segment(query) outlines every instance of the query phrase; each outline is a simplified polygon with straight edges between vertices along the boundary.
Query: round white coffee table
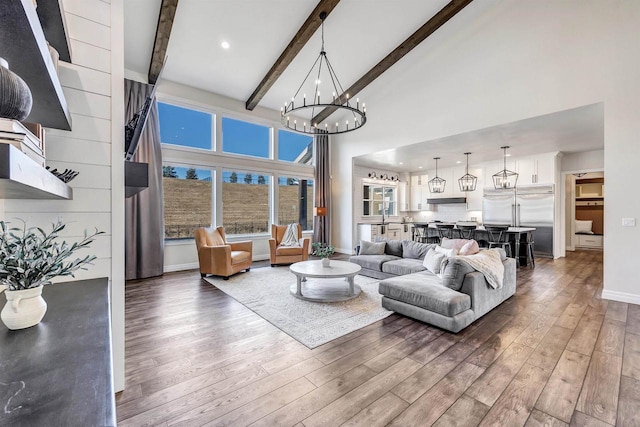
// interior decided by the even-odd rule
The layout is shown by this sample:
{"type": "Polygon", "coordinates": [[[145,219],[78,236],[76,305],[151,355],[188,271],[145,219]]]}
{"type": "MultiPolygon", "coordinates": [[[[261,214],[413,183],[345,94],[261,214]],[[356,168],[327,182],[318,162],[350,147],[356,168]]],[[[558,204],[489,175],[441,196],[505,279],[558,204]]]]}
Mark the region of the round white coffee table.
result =
{"type": "Polygon", "coordinates": [[[331,260],[329,267],[323,267],[321,260],[311,260],[295,263],[290,266],[290,271],[296,275],[297,282],[290,287],[290,291],[293,296],[304,300],[318,302],[334,302],[350,300],[358,296],[361,292],[361,288],[354,283],[354,278],[362,268],[358,265],[350,262],[331,260]],[[310,278],[323,280],[306,280],[310,278]]]}

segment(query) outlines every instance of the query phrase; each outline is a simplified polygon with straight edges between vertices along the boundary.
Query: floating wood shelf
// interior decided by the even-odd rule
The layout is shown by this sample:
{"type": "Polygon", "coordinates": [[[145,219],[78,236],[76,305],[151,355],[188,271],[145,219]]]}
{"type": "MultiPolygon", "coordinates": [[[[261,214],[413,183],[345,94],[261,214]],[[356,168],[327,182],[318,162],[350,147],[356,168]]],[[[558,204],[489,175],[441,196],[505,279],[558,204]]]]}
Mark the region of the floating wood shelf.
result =
{"type": "Polygon", "coordinates": [[[0,56],[8,61],[10,69],[22,78],[28,84],[33,96],[33,105],[31,113],[26,120],[30,122],[39,123],[46,127],[67,130],[71,130],[71,118],[58,76],[48,49],[44,33],[32,0],[3,0],[0,9],[0,56]]]}
{"type": "Polygon", "coordinates": [[[14,146],[9,144],[0,143],[0,199],[72,199],[73,193],[71,188],[14,146]]]}

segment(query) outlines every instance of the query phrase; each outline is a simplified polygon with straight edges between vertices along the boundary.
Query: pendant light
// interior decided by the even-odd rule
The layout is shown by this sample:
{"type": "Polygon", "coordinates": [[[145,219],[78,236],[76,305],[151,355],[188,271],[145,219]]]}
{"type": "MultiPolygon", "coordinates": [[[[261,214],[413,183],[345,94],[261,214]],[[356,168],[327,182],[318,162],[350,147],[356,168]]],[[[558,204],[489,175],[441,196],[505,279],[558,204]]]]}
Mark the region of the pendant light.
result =
{"type": "Polygon", "coordinates": [[[469,162],[468,157],[472,153],[468,152],[464,153],[466,157],[466,165],[465,174],[459,180],[459,187],[461,192],[475,191],[477,183],[478,178],[476,176],[469,174],[468,165],[469,167],[469,162]]]}
{"type": "Polygon", "coordinates": [[[431,193],[443,193],[446,185],[446,181],[438,176],[438,163],[439,157],[435,157],[434,159],[436,162],[436,168],[435,177],[428,182],[428,186],[431,193]]]}
{"type": "Polygon", "coordinates": [[[518,173],[511,171],[506,168],[506,159],[507,157],[506,150],[511,147],[508,146],[507,145],[499,148],[503,149],[504,155],[503,154],[504,169],[493,175],[492,177],[495,189],[508,189],[516,187],[518,177],[518,173]]]}

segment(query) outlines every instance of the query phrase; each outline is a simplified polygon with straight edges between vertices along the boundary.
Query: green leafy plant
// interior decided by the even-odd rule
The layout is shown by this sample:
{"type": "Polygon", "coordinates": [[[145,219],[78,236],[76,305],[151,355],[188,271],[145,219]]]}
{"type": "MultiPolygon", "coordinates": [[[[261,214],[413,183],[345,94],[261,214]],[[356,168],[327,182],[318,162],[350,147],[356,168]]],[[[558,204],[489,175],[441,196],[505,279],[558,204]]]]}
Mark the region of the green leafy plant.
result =
{"type": "Polygon", "coordinates": [[[332,255],[335,251],[335,249],[333,246],[323,243],[317,242],[313,242],[312,245],[313,250],[312,255],[317,256],[321,258],[327,258],[332,255]]]}
{"type": "Polygon", "coordinates": [[[96,256],[90,255],[70,261],[66,261],[72,254],[81,249],[86,248],[94,241],[94,237],[105,233],[97,230],[90,235],[85,231],[82,241],[69,244],[65,241],[58,242],[59,233],[65,228],[65,224],[60,220],[52,226],[52,230],[48,233],[39,227],[27,227],[25,220],[22,227],[8,227],[8,223],[0,220],[0,283],[7,285],[9,291],[29,289],[44,285],[51,284],[51,279],[62,276],[69,276],[74,277],[73,273],[79,269],[86,270],[85,266],[95,260],[96,256]]]}

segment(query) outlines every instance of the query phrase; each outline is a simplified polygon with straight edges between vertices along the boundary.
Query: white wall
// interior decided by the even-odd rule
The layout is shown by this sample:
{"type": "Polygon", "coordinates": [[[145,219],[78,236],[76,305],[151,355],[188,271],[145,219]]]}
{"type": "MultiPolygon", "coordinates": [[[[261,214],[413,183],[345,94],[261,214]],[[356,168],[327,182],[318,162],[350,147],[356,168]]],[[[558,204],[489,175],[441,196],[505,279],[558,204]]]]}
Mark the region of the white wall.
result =
{"type": "Polygon", "coordinates": [[[334,138],[332,156],[333,196],[332,239],[338,246],[348,246],[352,238],[352,204],[350,198],[352,157],[389,148],[461,133],[604,101],[605,141],[604,167],[607,181],[604,276],[605,297],[640,303],[640,290],[634,263],[624,263],[640,235],[639,228],[621,228],[621,218],[640,216],[640,199],[628,197],[628,191],[622,184],[634,176],[640,151],[637,139],[640,129],[637,113],[640,109],[640,52],[628,42],[635,39],[640,25],[640,2],[620,0],[562,1],[504,0],[489,2],[474,2],[410,53],[412,61],[400,61],[358,96],[368,99],[368,123],[361,130],[334,138]]]}
{"type": "MultiPolygon", "coordinates": [[[[47,228],[60,217],[69,224],[63,233],[64,238],[72,241],[81,239],[83,230],[97,228],[107,234],[98,238],[85,253],[95,254],[98,258],[87,271],[81,270],[76,274],[76,280],[109,276],[112,293],[112,318],[114,377],[116,391],[124,387],[124,286],[123,255],[124,223],[120,219],[124,212],[123,177],[123,162],[112,162],[112,158],[122,159],[124,151],[122,139],[123,120],[122,73],[123,69],[122,20],[122,0],[103,1],[99,0],[64,0],[65,14],[71,43],[73,64],[59,62],[59,76],[72,118],[72,132],[46,129],[46,147],[47,165],[59,169],[69,168],[81,172],[70,184],[73,189],[73,200],[4,200],[4,218],[10,220],[17,217],[27,219],[30,224],[47,228]]],[[[63,277],[62,281],[75,280],[63,277]]]]}
{"type": "Polygon", "coordinates": [[[604,170],[604,150],[595,150],[593,151],[589,151],[565,154],[562,159],[562,171],[565,172],[591,170],[604,170]]]}

